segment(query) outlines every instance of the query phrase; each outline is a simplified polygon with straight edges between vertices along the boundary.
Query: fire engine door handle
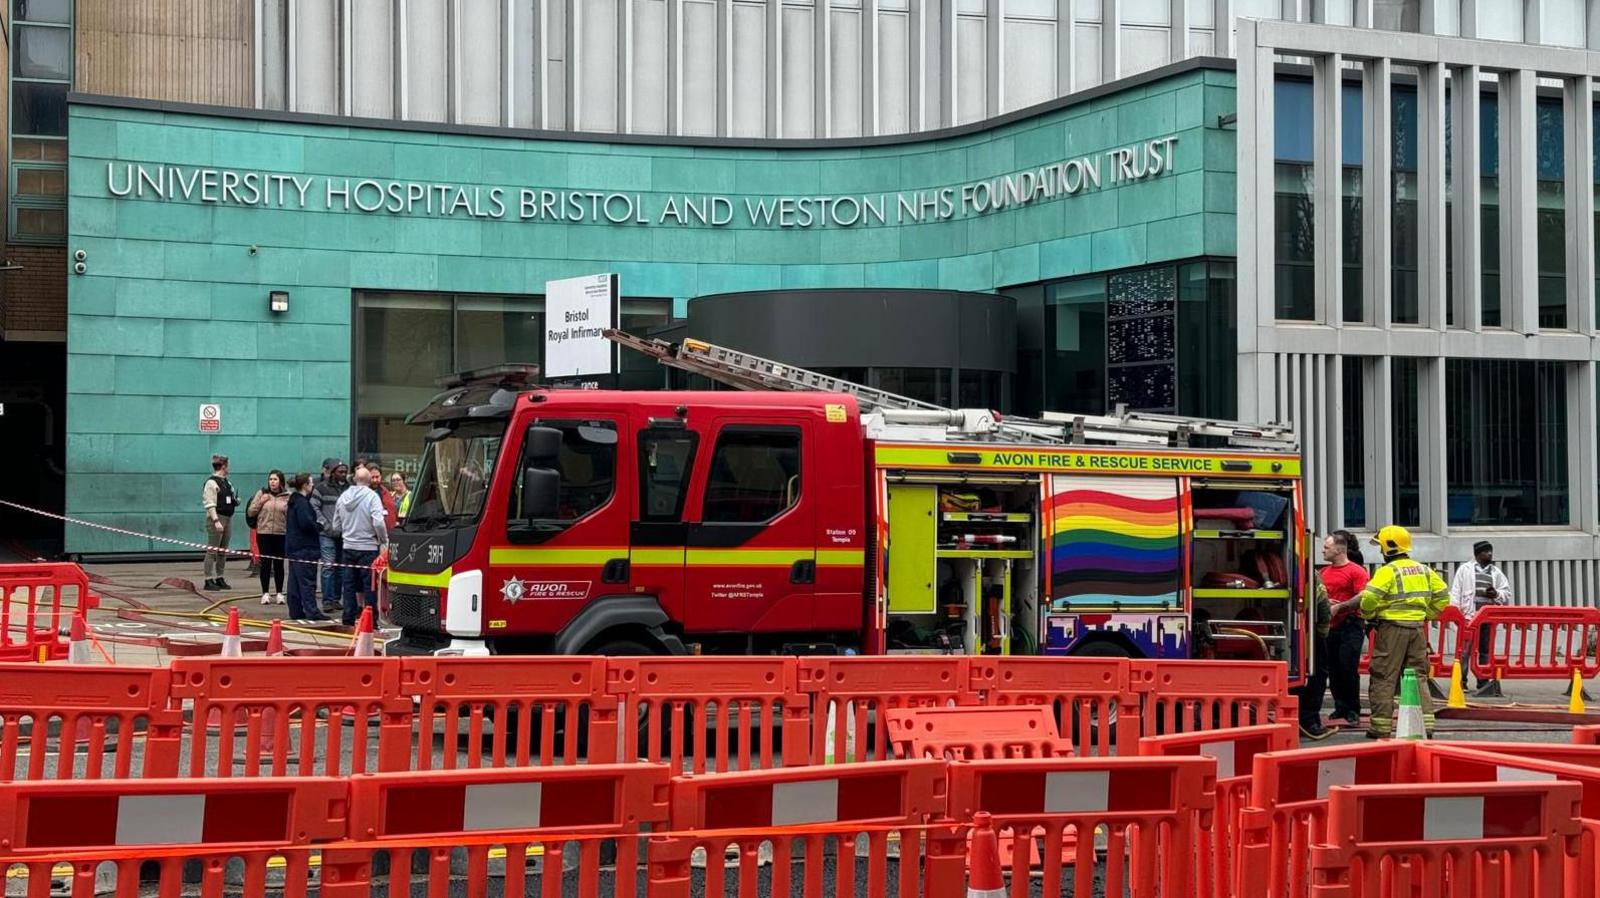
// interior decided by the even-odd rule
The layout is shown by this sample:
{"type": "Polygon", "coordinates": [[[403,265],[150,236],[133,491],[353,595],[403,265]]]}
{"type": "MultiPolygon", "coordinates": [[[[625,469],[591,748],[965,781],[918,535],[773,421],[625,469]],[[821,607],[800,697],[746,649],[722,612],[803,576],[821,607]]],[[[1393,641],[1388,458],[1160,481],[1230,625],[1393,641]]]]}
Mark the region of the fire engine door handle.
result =
{"type": "Polygon", "coordinates": [[[816,564],[814,560],[801,560],[793,563],[791,567],[791,584],[815,584],[816,564]]]}
{"type": "Polygon", "coordinates": [[[630,578],[630,564],[627,558],[608,560],[602,570],[602,583],[626,583],[630,578]]]}

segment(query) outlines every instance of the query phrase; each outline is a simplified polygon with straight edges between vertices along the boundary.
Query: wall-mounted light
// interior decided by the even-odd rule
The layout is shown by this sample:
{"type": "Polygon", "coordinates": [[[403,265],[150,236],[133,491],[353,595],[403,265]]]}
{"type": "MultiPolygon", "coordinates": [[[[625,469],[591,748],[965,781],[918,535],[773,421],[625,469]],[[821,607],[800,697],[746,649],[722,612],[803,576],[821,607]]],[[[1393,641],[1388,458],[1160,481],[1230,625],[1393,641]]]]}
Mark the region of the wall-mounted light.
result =
{"type": "Polygon", "coordinates": [[[269,306],[271,311],[275,313],[280,313],[287,312],[289,308],[289,293],[286,291],[269,291],[269,306]]]}

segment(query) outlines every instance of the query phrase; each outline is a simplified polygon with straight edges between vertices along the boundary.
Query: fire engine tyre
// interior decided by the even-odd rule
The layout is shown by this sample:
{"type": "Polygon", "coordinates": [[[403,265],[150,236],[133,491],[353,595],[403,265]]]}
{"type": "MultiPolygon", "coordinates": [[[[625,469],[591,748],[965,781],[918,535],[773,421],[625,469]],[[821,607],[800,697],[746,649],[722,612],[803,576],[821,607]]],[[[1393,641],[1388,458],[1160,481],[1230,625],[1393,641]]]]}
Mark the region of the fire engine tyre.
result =
{"type": "Polygon", "coordinates": [[[591,650],[587,650],[582,654],[588,654],[609,657],[648,656],[656,656],[666,654],[661,651],[659,646],[654,647],[648,646],[640,641],[628,639],[616,639],[591,650]]]}
{"type": "Polygon", "coordinates": [[[605,651],[605,647],[621,643],[632,643],[635,649],[627,654],[660,655],[685,655],[687,651],[678,637],[662,630],[670,619],[653,596],[603,596],[591,602],[556,635],[553,648],[553,654],[622,654],[605,651]]]}
{"type": "MultiPolygon", "coordinates": [[[[1070,652],[1071,657],[1136,657],[1137,653],[1121,643],[1111,639],[1098,638],[1082,643],[1070,652]]],[[[1083,733],[1076,715],[1068,715],[1072,718],[1071,737],[1075,745],[1098,744],[1101,724],[1097,721],[1089,724],[1087,735],[1083,733]]],[[[1116,745],[1117,739],[1116,727],[1121,709],[1113,708],[1106,715],[1104,725],[1111,728],[1109,737],[1111,745],[1116,745]]]]}

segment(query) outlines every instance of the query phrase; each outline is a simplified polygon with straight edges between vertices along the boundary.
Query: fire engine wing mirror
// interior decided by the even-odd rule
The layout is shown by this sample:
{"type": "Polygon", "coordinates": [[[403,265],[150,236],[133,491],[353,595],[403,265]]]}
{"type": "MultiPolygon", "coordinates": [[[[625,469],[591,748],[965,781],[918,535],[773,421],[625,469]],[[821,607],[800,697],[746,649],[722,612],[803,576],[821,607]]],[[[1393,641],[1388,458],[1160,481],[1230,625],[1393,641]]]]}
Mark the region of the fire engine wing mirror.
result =
{"type": "Polygon", "coordinates": [[[559,508],[559,492],[560,476],[558,472],[549,468],[529,466],[524,469],[519,515],[525,521],[530,522],[555,519],[559,508]]]}
{"type": "Polygon", "coordinates": [[[552,468],[557,466],[563,435],[561,431],[555,428],[534,425],[527,428],[523,452],[524,464],[552,468]]]}

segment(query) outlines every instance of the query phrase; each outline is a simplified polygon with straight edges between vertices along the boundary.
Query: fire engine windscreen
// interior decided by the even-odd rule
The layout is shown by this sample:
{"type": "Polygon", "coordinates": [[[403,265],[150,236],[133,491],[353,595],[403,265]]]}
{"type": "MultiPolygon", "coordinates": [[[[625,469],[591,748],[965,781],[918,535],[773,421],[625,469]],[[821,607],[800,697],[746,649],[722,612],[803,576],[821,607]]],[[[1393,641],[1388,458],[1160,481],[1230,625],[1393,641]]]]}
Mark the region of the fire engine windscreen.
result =
{"type": "Polygon", "coordinates": [[[458,526],[476,521],[482,512],[503,437],[505,424],[503,420],[463,423],[428,441],[425,447],[416,486],[414,505],[404,524],[405,530],[425,530],[445,526],[458,526]]]}

